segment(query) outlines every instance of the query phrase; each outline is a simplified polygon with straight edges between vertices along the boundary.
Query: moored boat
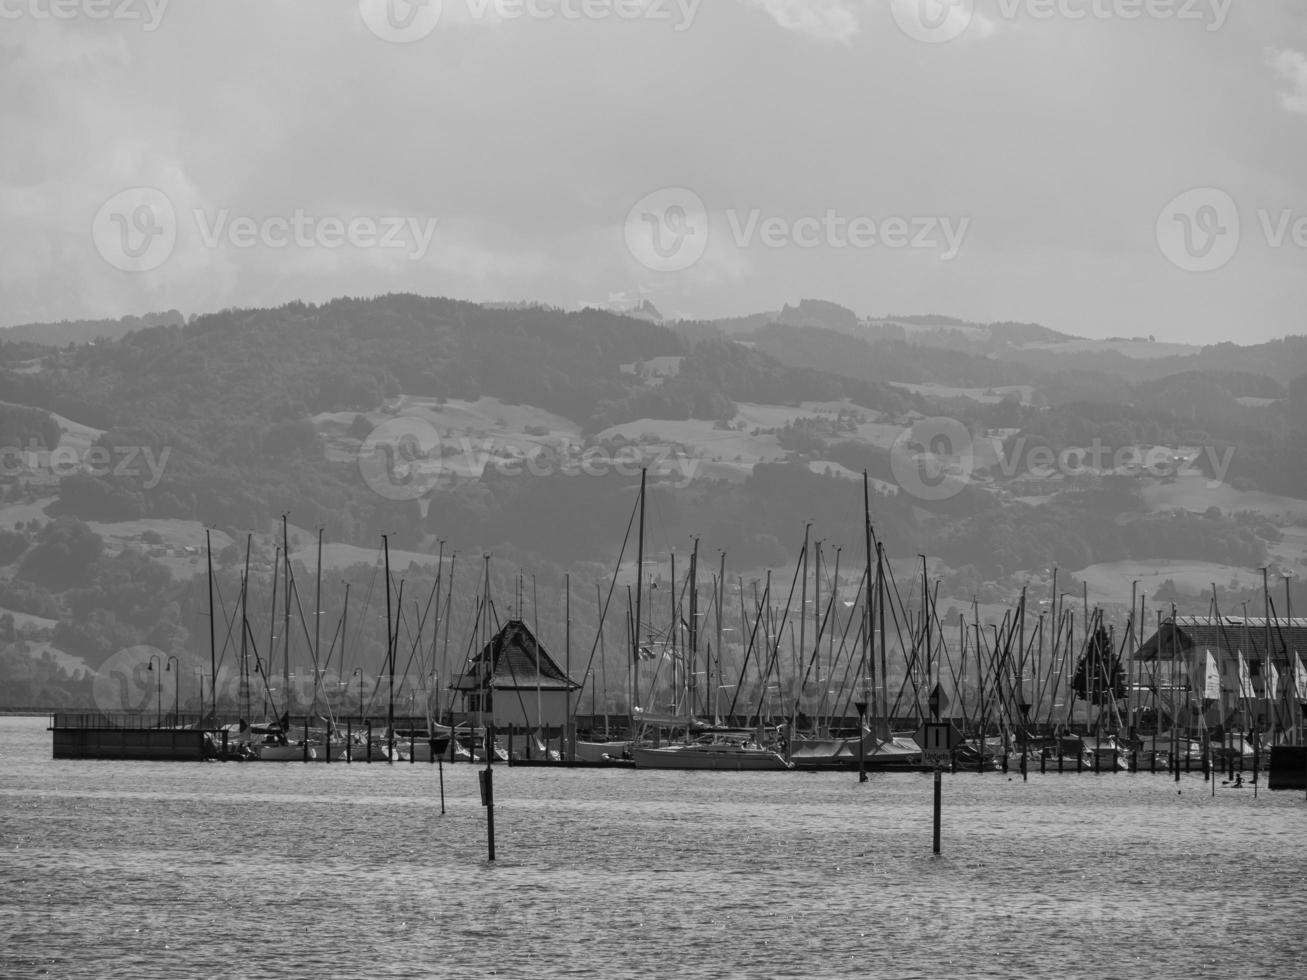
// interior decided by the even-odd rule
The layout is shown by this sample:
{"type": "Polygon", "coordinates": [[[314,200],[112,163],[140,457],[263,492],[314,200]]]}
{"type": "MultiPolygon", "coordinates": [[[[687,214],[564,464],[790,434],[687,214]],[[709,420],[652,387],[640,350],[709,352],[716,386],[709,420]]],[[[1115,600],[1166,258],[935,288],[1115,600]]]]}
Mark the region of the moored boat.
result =
{"type": "Polygon", "coordinates": [[[712,741],[654,747],[646,746],[633,747],[631,751],[636,769],[712,770],[717,771],[786,771],[795,766],[774,750],[743,739],[717,738],[712,741]]]}

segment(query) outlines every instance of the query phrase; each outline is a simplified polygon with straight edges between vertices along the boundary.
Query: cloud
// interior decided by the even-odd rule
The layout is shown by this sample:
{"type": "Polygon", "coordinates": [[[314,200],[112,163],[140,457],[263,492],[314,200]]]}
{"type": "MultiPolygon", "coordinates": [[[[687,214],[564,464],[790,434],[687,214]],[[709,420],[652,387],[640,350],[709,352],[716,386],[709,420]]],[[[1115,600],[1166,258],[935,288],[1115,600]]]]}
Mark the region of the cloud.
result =
{"type": "Polygon", "coordinates": [[[856,10],[857,4],[849,0],[742,0],[745,5],[763,9],[784,29],[791,30],[818,41],[848,43],[861,30],[856,10]]]}
{"type": "Polygon", "coordinates": [[[1279,93],[1281,105],[1288,112],[1307,115],[1307,56],[1297,50],[1268,48],[1266,54],[1267,63],[1282,79],[1290,84],[1291,91],[1279,93]]]}

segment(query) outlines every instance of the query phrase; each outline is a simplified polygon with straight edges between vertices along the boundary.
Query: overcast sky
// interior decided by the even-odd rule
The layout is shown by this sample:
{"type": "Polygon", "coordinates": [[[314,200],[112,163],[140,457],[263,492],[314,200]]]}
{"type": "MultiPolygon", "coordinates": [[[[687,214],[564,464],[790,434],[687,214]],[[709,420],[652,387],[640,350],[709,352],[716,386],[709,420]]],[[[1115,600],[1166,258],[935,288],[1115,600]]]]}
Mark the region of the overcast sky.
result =
{"type": "Polygon", "coordinates": [[[1159,340],[1250,342],[1302,331],[1307,281],[1307,4],[1296,0],[644,0],[171,0],[0,0],[0,323],[108,317],[175,308],[187,313],[403,291],[478,300],[538,300],[567,307],[650,300],[669,316],[712,317],[768,310],[809,296],[830,299],[865,315],[938,312],[973,320],[1030,320],[1087,336],[1155,334],[1159,340]]]}

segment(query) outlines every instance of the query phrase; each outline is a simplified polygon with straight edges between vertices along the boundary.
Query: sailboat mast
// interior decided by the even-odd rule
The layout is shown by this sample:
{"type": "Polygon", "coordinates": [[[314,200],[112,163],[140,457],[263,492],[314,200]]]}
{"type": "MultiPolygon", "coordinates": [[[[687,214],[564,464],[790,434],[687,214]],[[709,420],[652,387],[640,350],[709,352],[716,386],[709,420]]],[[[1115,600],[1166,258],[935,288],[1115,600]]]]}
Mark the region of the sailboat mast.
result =
{"type": "MultiPolygon", "coordinates": [[[[870,676],[873,692],[876,684],[874,619],[875,615],[875,606],[872,588],[872,538],[869,505],[869,475],[864,469],[863,478],[865,565],[864,578],[865,582],[862,656],[860,670],[860,681],[863,703],[871,703],[871,710],[879,715],[879,705],[870,702],[867,680],[870,676]]],[[[863,738],[860,731],[859,738],[863,738]]]]}
{"type": "Polygon", "coordinates": [[[313,667],[314,671],[313,680],[313,696],[312,715],[316,717],[317,711],[317,704],[320,662],[320,622],[322,614],[321,603],[321,583],[323,528],[319,527],[318,532],[315,581],[313,667]]]}
{"type": "MultiPolygon", "coordinates": [[[[346,651],[346,644],[348,635],[347,630],[347,620],[349,600],[350,582],[344,582],[345,589],[341,620],[341,631],[340,635],[341,639],[340,662],[342,675],[347,662],[345,657],[346,651]]],[[[360,715],[362,712],[362,707],[360,703],[360,715]]],[[[348,703],[346,698],[343,703],[348,703]]],[[[363,720],[360,716],[360,724],[363,720]]],[[[345,713],[343,709],[341,713],[345,713]]]]}
{"type": "Polygon", "coordinates": [[[645,501],[647,470],[642,467],[639,496],[636,585],[634,599],[634,616],[632,632],[632,686],[630,702],[631,726],[633,735],[639,702],[639,681],[641,608],[645,519],[645,501]]]}
{"type": "Polygon", "coordinates": [[[393,715],[394,689],[394,644],[391,625],[392,609],[391,582],[388,539],[388,534],[382,534],[383,543],[385,590],[386,596],[387,644],[386,659],[389,689],[387,725],[389,745],[388,762],[393,763],[394,719],[393,715]]]}
{"type": "Polygon", "coordinates": [[[696,711],[696,685],[695,681],[698,662],[698,623],[697,582],[697,560],[699,540],[696,536],[691,553],[689,576],[689,617],[687,667],[687,711],[692,717],[696,711]]]}
{"type": "Polygon", "coordinates": [[[720,724],[720,691],[722,679],[722,616],[724,596],[724,581],[725,551],[720,551],[719,573],[715,585],[715,627],[716,639],[715,660],[711,656],[709,666],[713,673],[709,680],[713,709],[713,724],[720,724]]]}
{"type": "Polygon", "coordinates": [[[884,546],[878,540],[876,544],[877,564],[876,580],[877,590],[877,609],[876,613],[880,634],[879,652],[881,669],[880,676],[882,703],[881,717],[887,731],[892,722],[889,712],[887,659],[887,629],[885,603],[885,589],[884,546]]]}
{"type": "MultiPolygon", "coordinates": [[[[811,521],[805,524],[804,540],[801,556],[800,587],[799,634],[798,652],[806,652],[806,628],[807,580],[809,561],[809,541],[811,521]]],[[[802,695],[803,674],[800,669],[801,665],[798,658],[802,653],[792,653],[792,684],[796,685],[793,697],[789,701],[791,706],[790,716],[787,720],[792,734],[799,700],[802,695]]],[[[793,635],[791,631],[791,643],[793,643],[793,635]]]]}
{"type": "MultiPolygon", "coordinates": [[[[815,663],[817,672],[816,682],[822,685],[822,674],[820,658],[821,636],[821,605],[820,590],[822,555],[821,543],[819,539],[815,544],[815,553],[813,565],[814,593],[814,598],[813,602],[814,652],[812,659],[815,663]]],[[[820,726],[820,714],[821,702],[819,697],[817,712],[814,722],[814,733],[820,726]]],[[[801,653],[807,657],[805,648],[801,653]]]]}
{"type": "MultiPolygon", "coordinates": [[[[269,617],[269,630],[268,661],[266,668],[270,673],[275,669],[273,660],[276,636],[275,632],[279,577],[281,562],[280,550],[279,546],[274,546],[274,560],[273,567],[274,575],[271,588],[271,605],[269,617]]],[[[270,691],[271,677],[265,676],[263,686],[264,692],[265,714],[270,691]]],[[[284,689],[289,709],[289,684],[284,689]]],[[[273,706],[274,716],[281,717],[274,702],[273,706]]]]}
{"type": "Polygon", "coordinates": [[[290,574],[291,568],[289,556],[287,515],[283,513],[282,518],[283,532],[284,592],[283,645],[284,649],[283,670],[283,679],[287,700],[287,715],[293,708],[294,704],[290,684],[290,574]]]}
{"type": "MultiPolygon", "coordinates": [[[[571,627],[570,604],[570,571],[565,576],[565,674],[570,684],[571,676],[571,627]]],[[[572,691],[569,685],[565,690],[565,705],[564,726],[565,736],[569,734],[566,758],[574,758],[575,750],[575,726],[572,702],[572,691]]],[[[582,693],[578,691],[578,701],[582,693]]]]}
{"type": "Polygon", "coordinates": [[[252,535],[247,535],[247,544],[241,588],[241,676],[239,684],[239,690],[241,698],[241,718],[248,720],[249,714],[248,643],[247,639],[248,629],[247,606],[249,572],[252,535]]]}
{"type": "MultiPolygon", "coordinates": [[[[217,725],[216,682],[216,641],[214,617],[214,607],[213,568],[211,544],[211,530],[206,528],[207,581],[209,614],[209,630],[211,673],[211,683],[210,694],[213,705],[213,724],[217,725]]],[[[201,691],[200,708],[202,717],[204,713],[203,695],[201,691]]]]}

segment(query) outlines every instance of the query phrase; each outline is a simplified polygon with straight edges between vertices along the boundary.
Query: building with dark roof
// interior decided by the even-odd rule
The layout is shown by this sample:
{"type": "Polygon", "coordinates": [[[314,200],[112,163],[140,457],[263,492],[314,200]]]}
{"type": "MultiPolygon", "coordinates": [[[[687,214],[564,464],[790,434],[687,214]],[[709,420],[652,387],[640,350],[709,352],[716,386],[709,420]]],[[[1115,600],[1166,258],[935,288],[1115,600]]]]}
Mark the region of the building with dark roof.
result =
{"type": "Polygon", "coordinates": [[[488,710],[496,727],[562,727],[568,723],[570,695],[581,687],[562,670],[521,620],[509,620],[480,652],[468,661],[463,673],[450,688],[462,696],[462,711],[474,716],[488,710]]]}
{"type": "Polygon", "coordinates": [[[1136,654],[1141,682],[1147,687],[1186,692],[1183,697],[1196,707],[1204,701],[1209,652],[1219,671],[1221,698],[1207,706],[1208,723],[1268,726],[1274,718],[1278,728],[1293,721],[1296,701],[1307,700],[1307,678],[1297,678],[1298,663],[1307,663],[1307,618],[1293,618],[1177,616],[1162,622],[1159,629],[1142,644],[1136,654]],[[1246,684],[1240,685],[1240,657],[1246,666],[1246,684]]]}

